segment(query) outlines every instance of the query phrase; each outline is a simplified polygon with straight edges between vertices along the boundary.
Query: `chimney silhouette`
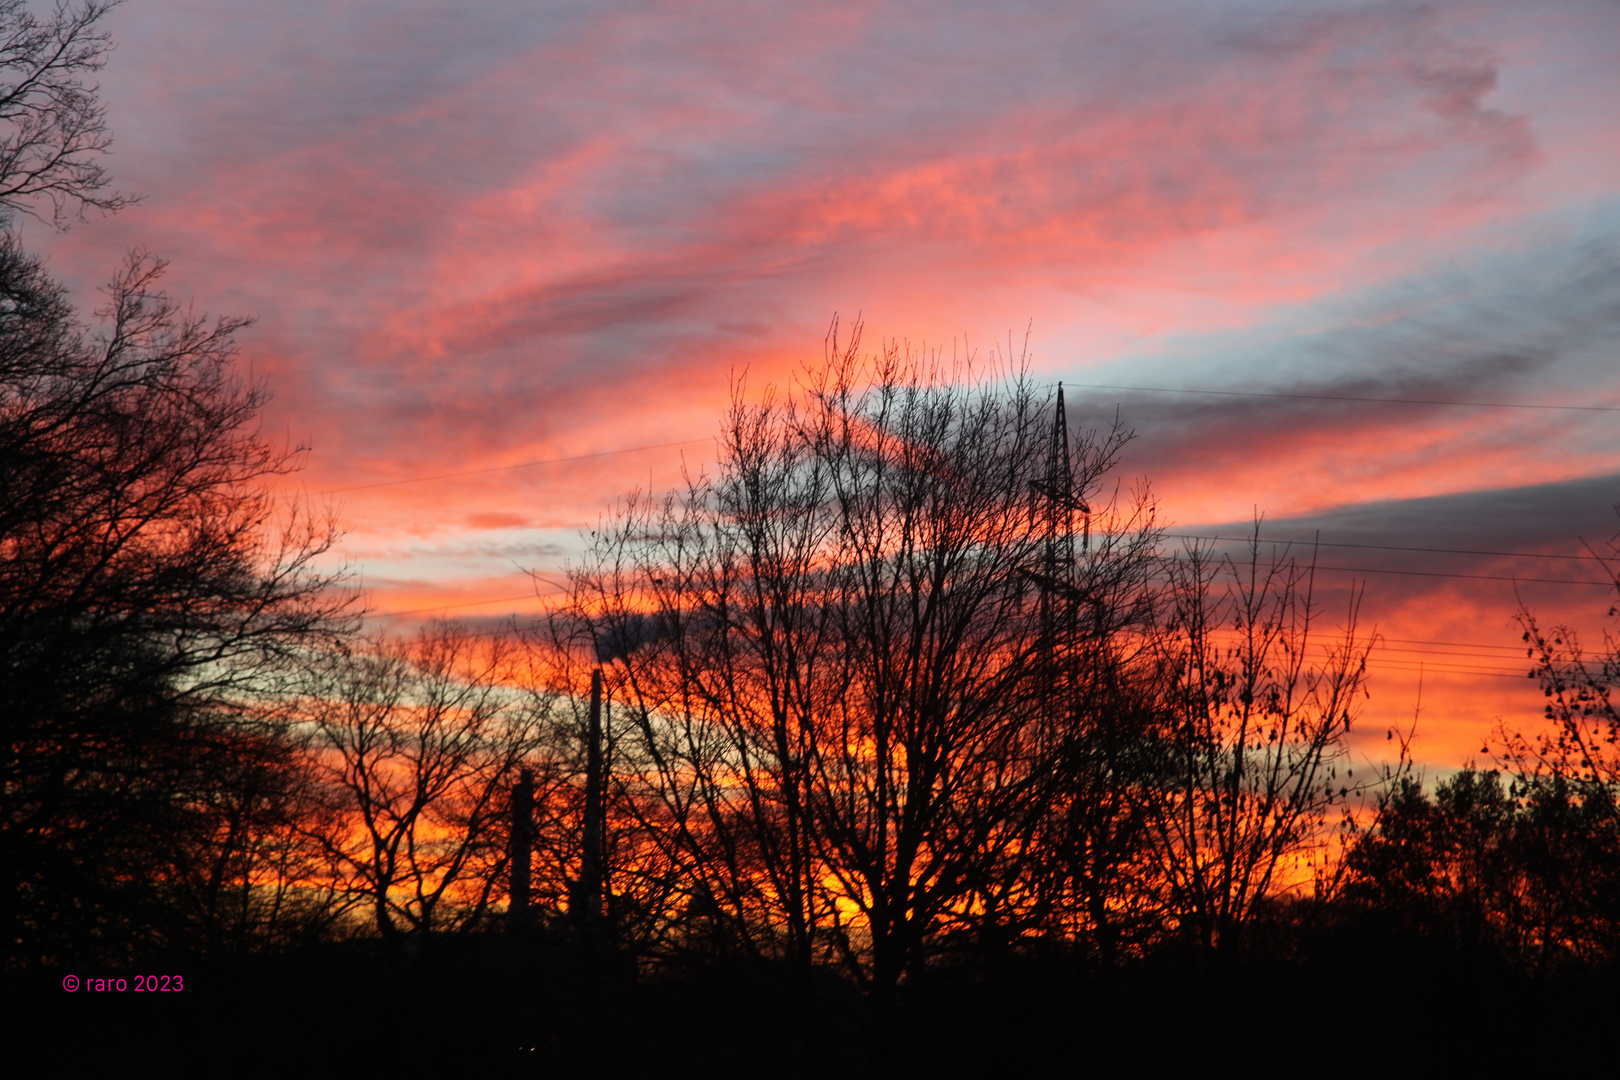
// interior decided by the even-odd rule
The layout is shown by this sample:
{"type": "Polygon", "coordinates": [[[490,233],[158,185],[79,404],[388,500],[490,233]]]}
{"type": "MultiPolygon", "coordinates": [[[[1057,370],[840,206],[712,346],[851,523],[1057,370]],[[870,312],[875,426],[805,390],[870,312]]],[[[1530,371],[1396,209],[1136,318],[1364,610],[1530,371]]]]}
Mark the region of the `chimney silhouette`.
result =
{"type": "Polygon", "coordinates": [[[531,856],[533,837],[533,777],[531,771],[526,768],[521,770],[518,782],[514,785],[511,802],[509,915],[508,929],[515,932],[526,930],[530,924],[531,856]]]}

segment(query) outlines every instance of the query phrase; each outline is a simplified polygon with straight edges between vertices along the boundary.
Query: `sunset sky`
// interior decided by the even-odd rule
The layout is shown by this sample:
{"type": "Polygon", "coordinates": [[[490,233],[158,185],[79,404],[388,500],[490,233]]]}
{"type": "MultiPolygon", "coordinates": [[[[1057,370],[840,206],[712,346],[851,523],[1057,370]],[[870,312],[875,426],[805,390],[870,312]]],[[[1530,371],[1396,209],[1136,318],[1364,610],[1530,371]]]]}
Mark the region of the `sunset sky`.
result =
{"type": "Polygon", "coordinates": [[[1476,755],[1495,718],[1531,723],[1539,708],[1511,622],[1515,591],[1544,614],[1597,631],[1608,598],[1599,564],[1575,558],[1620,528],[1620,4],[1592,3],[709,3],[132,0],[108,20],[118,45],[103,75],[118,187],[146,198],[114,218],[91,217],[63,236],[26,221],[23,238],[85,299],[130,247],[170,259],[169,289],[207,312],[256,315],[242,352],[275,393],[266,428],[313,446],[299,484],[338,505],[350,529],[343,546],[378,611],[490,618],[541,608],[526,569],[556,578],[587,527],[631,487],[665,489],[707,461],[734,374],[761,388],[819,356],[831,318],[865,318],[866,339],[1001,355],[1028,342],[1038,377],[1069,384],[1070,416],[1092,424],[1119,413],[1138,433],[1122,475],[1149,477],[1173,534],[1238,536],[1260,511],[1266,536],[1320,539],[1324,582],[1367,581],[1364,621],[1382,633],[1363,730],[1376,757],[1391,719],[1412,718],[1424,664],[1419,754],[1440,767],[1476,755]]]}

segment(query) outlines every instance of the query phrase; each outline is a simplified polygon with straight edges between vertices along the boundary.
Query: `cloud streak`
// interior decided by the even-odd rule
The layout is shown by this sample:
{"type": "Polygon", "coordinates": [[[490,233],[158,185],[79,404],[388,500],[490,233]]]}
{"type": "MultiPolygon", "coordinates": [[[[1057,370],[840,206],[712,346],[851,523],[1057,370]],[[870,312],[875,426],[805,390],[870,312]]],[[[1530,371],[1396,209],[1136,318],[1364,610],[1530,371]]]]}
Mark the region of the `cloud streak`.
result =
{"type": "MultiPolygon", "coordinates": [[[[1613,4],[1570,2],[1529,13],[1509,3],[1115,3],[1075,4],[635,2],[300,2],[289,7],[148,0],[116,12],[119,49],[105,75],[121,186],[149,193],[143,206],[60,237],[28,236],[85,295],[128,246],[171,257],[174,289],[208,310],[257,314],[245,356],[277,392],[269,423],[315,445],[302,484],[314,492],[711,436],[734,376],[763,387],[815,357],[832,313],[865,313],[870,333],[971,352],[1033,322],[1036,377],[1071,382],[1445,400],[1620,402],[1620,155],[1615,154],[1620,76],[1606,47],[1620,31],[1613,4]]],[[[1255,508],[1352,534],[1392,506],[1456,497],[1458,520],[1486,533],[1521,488],[1606,501],[1620,452],[1609,417],[1436,406],[1084,392],[1070,409],[1094,423],[1120,413],[1140,434],[1125,465],[1152,478],[1167,515],[1181,523],[1242,520],[1255,508]]],[[[713,455],[703,445],[342,493],[352,552],[370,568],[383,607],[513,594],[515,550],[554,565],[620,491],[669,487],[713,455]]],[[[1570,519],[1554,513],[1523,544],[1554,545],[1570,519]]]]}

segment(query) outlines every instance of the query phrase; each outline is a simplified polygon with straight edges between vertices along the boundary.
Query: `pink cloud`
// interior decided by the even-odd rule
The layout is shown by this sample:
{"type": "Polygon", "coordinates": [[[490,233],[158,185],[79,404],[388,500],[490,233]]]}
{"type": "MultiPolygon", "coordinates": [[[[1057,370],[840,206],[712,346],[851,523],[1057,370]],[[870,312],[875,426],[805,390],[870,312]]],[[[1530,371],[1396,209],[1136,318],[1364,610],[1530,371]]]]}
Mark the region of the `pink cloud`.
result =
{"type": "MultiPolygon", "coordinates": [[[[1620,124],[1603,104],[1620,98],[1613,5],[1570,3],[1531,16],[1515,4],[1262,6],[1239,12],[1186,3],[987,7],[856,3],[788,7],[730,2],[560,5],[324,4],[252,12],[178,0],[148,0],[118,13],[120,49],[107,73],[120,184],[150,193],[144,206],[58,238],[27,235],[82,292],[133,245],[173,258],[173,291],[212,311],[256,313],[243,355],[276,391],[268,428],[315,445],[301,485],[319,491],[711,436],[736,372],[757,389],[816,357],[831,313],[867,313],[871,335],[987,353],[1034,319],[1035,362],[1043,378],[1182,387],[1360,388],[1364,396],[1620,397],[1598,343],[1613,339],[1612,270],[1620,264],[1620,124]]],[[[1233,520],[1257,504],[1281,514],[1616,473],[1619,450],[1601,418],[1335,406],[1195,407],[1139,394],[1119,399],[1144,435],[1129,464],[1150,474],[1176,520],[1233,520]]],[[[385,567],[389,605],[507,594],[517,560],[475,540],[525,528],[559,544],[629,488],[679,484],[679,448],[341,493],[353,550],[385,567]]],[[[713,457],[701,443],[684,448],[692,468],[713,457]]]]}

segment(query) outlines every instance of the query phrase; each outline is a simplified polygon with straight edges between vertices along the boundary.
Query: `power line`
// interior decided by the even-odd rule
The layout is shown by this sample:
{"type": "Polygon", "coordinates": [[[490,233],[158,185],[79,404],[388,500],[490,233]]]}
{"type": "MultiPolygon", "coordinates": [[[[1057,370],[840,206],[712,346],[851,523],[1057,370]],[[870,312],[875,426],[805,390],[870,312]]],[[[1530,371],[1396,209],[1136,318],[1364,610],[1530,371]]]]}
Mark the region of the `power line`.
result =
{"type": "Polygon", "coordinates": [[[1613,588],[1617,585],[1614,581],[1597,581],[1581,579],[1556,579],[1499,575],[1464,574],[1428,571],[1341,567],[1318,565],[1314,569],[1338,572],[1380,574],[1404,576],[1424,576],[1457,579],[1495,581],[1513,583],[1538,583],[1613,588]]]}
{"type": "MultiPolygon", "coordinates": [[[[1443,554],[1453,554],[1547,559],[1582,560],[1606,564],[1606,560],[1594,555],[1557,555],[1553,554],[1464,549],[1448,549],[1412,546],[1382,545],[1319,541],[1312,539],[1292,539],[1258,538],[1257,542],[1263,544],[1295,544],[1303,546],[1312,546],[1443,554]]],[[[1164,534],[1169,538],[1246,543],[1256,541],[1255,537],[1200,536],[1189,534],[1164,534]]]]}
{"type": "MultiPolygon", "coordinates": [[[[1437,649],[1423,649],[1392,647],[1381,645],[1375,646],[1380,653],[1403,656],[1455,658],[1502,664],[1519,658],[1509,656],[1495,655],[1483,652],[1465,652],[1437,649]]],[[[1529,656],[1523,659],[1530,660],[1529,656]]]]}
{"type": "MultiPolygon", "coordinates": [[[[1477,661],[1494,665],[1493,670],[1503,670],[1502,665],[1513,663],[1513,670],[1520,670],[1523,662],[1533,662],[1531,658],[1523,656],[1523,650],[1507,647],[1468,643],[1412,642],[1407,639],[1395,639],[1425,646],[1451,645],[1458,648],[1482,651],[1459,652],[1441,648],[1404,648],[1389,644],[1390,639],[1379,636],[1372,646],[1374,662],[1419,663],[1409,658],[1438,657],[1442,664],[1456,665],[1458,661],[1477,661]],[[1481,650],[1506,650],[1520,655],[1501,655],[1481,650]],[[1386,661],[1382,657],[1396,657],[1386,661]]],[[[1246,639],[1241,632],[1227,628],[1212,635],[1220,647],[1230,649],[1241,646],[1246,639]]],[[[1323,638],[1316,643],[1325,648],[1333,647],[1336,641],[1323,638]]],[[[1367,638],[1359,640],[1362,647],[1367,646],[1367,638]]]]}
{"type": "Polygon", "coordinates": [[[1426,674],[1447,675],[1453,674],[1474,677],[1491,677],[1527,680],[1528,676],[1522,672],[1513,672],[1470,667],[1459,665],[1455,666],[1428,664],[1398,661],[1387,661],[1370,666],[1375,674],[1378,671],[1422,672],[1426,674]]]}
{"type": "MultiPolygon", "coordinates": [[[[1312,569],[1336,572],[1406,576],[1420,576],[1470,580],[1497,581],[1511,583],[1537,583],[1615,588],[1617,584],[1614,580],[1599,581],[1586,579],[1558,579],[1501,575],[1455,573],[1451,572],[1348,567],[1313,564],[1312,569]]],[[[1223,539],[1215,537],[1186,537],[1193,539],[1223,539]]],[[[1174,556],[1159,556],[1162,561],[1170,561],[1174,556]]],[[[1399,550],[1430,550],[1426,549],[1394,549],[1399,550]]]]}
{"type": "MultiPolygon", "coordinates": [[[[1535,663],[1527,657],[1523,663],[1513,663],[1514,657],[1477,652],[1462,652],[1393,648],[1385,643],[1389,640],[1379,637],[1371,646],[1366,661],[1369,671],[1427,671],[1432,673],[1466,675],[1488,675],[1525,679],[1530,675],[1527,669],[1535,663]]],[[[1215,631],[1211,636],[1218,652],[1239,648],[1246,639],[1242,632],[1226,627],[1215,631]]],[[[1509,647],[1468,643],[1421,642],[1410,639],[1394,639],[1414,644],[1427,645],[1449,645],[1472,649],[1501,649],[1509,647]]],[[[1316,642],[1320,647],[1331,648],[1337,643],[1326,639],[1316,642]]],[[[1364,648],[1370,643],[1362,638],[1359,645],[1364,648]]]]}
{"type": "Polygon", "coordinates": [[[1524,666],[1508,666],[1500,664],[1485,665],[1443,660],[1433,662],[1429,661],[1402,657],[1382,658],[1375,655],[1369,659],[1369,667],[1390,667],[1411,670],[1449,670],[1459,672],[1509,674],[1519,678],[1526,678],[1528,669],[1524,666]]]}
{"type": "Polygon", "coordinates": [[[1429,399],[1391,398],[1341,395],[1246,391],[1232,391],[1102,384],[1064,383],[1079,388],[1139,392],[1173,393],[1232,397],[1338,401],[1387,404],[1452,406],[1564,411],[1620,412],[1620,406],[1577,405],[1510,402],[1493,402],[1429,399]]]}
{"type": "MultiPolygon", "coordinates": [[[[1319,542],[1302,539],[1288,540],[1261,537],[1259,544],[1334,547],[1439,554],[1453,554],[1594,561],[1606,567],[1607,561],[1591,555],[1552,555],[1535,553],[1433,548],[1427,547],[1319,542]]],[[[1465,574],[1431,571],[1341,567],[1316,564],[1314,569],[1359,573],[1372,573],[1459,578],[1511,582],[1583,585],[1611,588],[1618,584],[1612,580],[1599,581],[1587,579],[1554,579],[1504,575],[1465,574]]],[[[1191,534],[1164,534],[1168,539],[1204,540],[1220,542],[1249,543],[1255,538],[1191,534]]],[[[1160,555],[1160,561],[1174,560],[1175,555],[1160,555]]]]}
{"type": "MultiPolygon", "coordinates": [[[[1523,647],[1497,646],[1478,643],[1466,643],[1417,641],[1412,639],[1390,639],[1378,634],[1373,647],[1380,653],[1419,656],[1440,656],[1501,663],[1513,662],[1517,664],[1521,659],[1529,659],[1523,647]],[[1401,645],[1416,645],[1424,648],[1408,648],[1401,645]],[[1475,650],[1459,652],[1454,649],[1475,650]],[[1504,651],[1509,655],[1496,655],[1504,651]]],[[[1240,645],[1249,639],[1245,632],[1229,627],[1216,629],[1208,634],[1209,638],[1228,648],[1240,645]]],[[[1325,647],[1335,643],[1322,635],[1313,635],[1313,641],[1325,647]]],[[[1362,635],[1357,641],[1364,647],[1370,639],[1362,635]]]]}
{"type": "Polygon", "coordinates": [[[1517,653],[1523,652],[1524,645],[1507,646],[1489,645],[1478,643],[1464,643],[1441,641],[1433,641],[1414,639],[1403,639],[1385,638],[1382,640],[1404,644],[1451,646],[1455,647],[1511,651],[1517,653]]]}

